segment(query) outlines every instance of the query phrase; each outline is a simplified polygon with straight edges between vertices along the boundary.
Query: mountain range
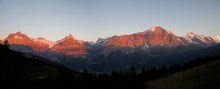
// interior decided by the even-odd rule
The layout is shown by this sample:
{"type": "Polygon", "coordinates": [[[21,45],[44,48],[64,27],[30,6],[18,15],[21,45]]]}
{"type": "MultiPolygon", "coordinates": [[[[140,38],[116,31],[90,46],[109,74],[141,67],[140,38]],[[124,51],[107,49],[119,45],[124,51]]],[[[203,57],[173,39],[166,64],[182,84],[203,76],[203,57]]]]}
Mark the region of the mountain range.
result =
{"type": "MultiPolygon", "coordinates": [[[[70,34],[62,39],[55,42],[49,41],[42,37],[38,38],[32,38],[27,36],[27,35],[20,32],[13,33],[8,35],[1,43],[5,42],[7,40],[10,45],[10,48],[14,50],[32,54],[47,58],[52,61],[66,65],[71,68],[76,67],[76,65],[80,65],[80,68],[83,64],[83,68],[90,68],[92,64],[98,65],[107,63],[111,65],[114,63],[122,65],[128,65],[132,64],[133,59],[127,64],[123,62],[129,60],[123,60],[121,64],[118,60],[123,59],[138,58],[137,56],[138,54],[140,58],[134,61],[139,60],[136,64],[140,64],[140,59],[147,58],[156,57],[160,55],[178,52],[188,49],[191,50],[193,46],[194,49],[210,47],[216,43],[210,36],[199,35],[192,32],[187,33],[184,37],[176,36],[171,30],[162,28],[161,26],[156,25],[144,31],[131,34],[116,36],[105,38],[100,38],[94,43],[86,41],[77,40],[70,34]],[[127,58],[129,54],[134,57],[127,58]],[[108,59],[114,59],[110,63],[108,59]],[[182,49],[179,51],[180,47],[182,49]],[[79,63],[75,65],[74,63],[79,63]]],[[[97,65],[93,68],[96,69],[97,65]]]]}
{"type": "Polygon", "coordinates": [[[166,30],[161,27],[156,25],[147,30],[143,32],[136,33],[127,35],[115,36],[104,39],[98,39],[96,43],[97,44],[112,46],[123,47],[133,47],[131,48],[142,46],[142,45],[149,46],[171,46],[188,45],[198,45],[202,46],[207,45],[214,43],[214,40],[210,37],[202,35],[198,35],[192,32],[187,33],[184,37],[177,36],[172,32],[170,30],[166,30]]]}

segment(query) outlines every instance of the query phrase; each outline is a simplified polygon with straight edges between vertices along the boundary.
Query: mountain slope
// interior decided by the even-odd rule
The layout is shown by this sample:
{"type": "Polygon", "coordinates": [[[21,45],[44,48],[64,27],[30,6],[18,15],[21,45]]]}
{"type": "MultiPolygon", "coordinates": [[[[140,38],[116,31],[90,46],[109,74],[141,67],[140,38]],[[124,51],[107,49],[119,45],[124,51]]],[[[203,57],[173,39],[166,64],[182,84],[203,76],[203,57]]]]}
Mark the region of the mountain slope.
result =
{"type": "Polygon", "coordinates": [[[44,37],[38,37],[40,38],[33,39],[35,43],[35,44],[44,45],[42,44],[46,44],[50,47],[47,48],[50,48],[54,46],[55,42],[49,41],[43,38],[44,37]]]}
{"type": "Polygon", "coordinates": [[[148,84],[148,88],[146,89],[218,89],[220,88],[219,84],[220,82],[219,78],[220,79],[220,60],[217,60],[194,68],[179,72],[165,76],[149,82],[146,84],[148,84]]]}
{"type": "MultiPolygon", "coordinates": [[[[14,45],[27,46],[31,48],[35,51],[45,51],[49,48],[49,44],[37,41],[37,39],[33,39],[24,34],[20,32],[16,32],[16,33],[11,34],[6,38],[3,40],[5,41],[7,40],[9,44],[14,45]]],[[[20,48],[18,47],[13,47],[15,50],[20,48]]]]}
{"type": "Polygon", "coordinates": [[[31,46],[32,42],[31,38],[30,38],[26,35],[20,32],[16,32],[16,33],[8,35],[8,37],[4,39],[6,40],[10,43],[8,44],[18,44],[22,45],[31,46]]]}
{"type": "Polygon", "coordinates": [[[0,61],[1,68],[0,66],[1,72],[1,89],[6,89],[14,87],[22,87],[20,86],[27,87],[29,86],[23,86],[22,84],[23,83],[28,82],[26,81],[31,81],[36,80],[40,78],[45,78],[48,74],[54,76],[52,75],[57,75],[54,73],[58,70],[57,69],[53,67],[48,65],[44,62],[36,59],[34,58],[27,58],[23,56],[18,54],[15,52],[8,49],[2,45],[0,45],[0,51],[1,63],[0,61]],[[11,86],[13,85],[11,84],[17,84],[15,85],[11,86]]]}
{"type": "Polygon", "coordinates": [[[189,32],[189,34],[188,32],[184,38],[185,39],[184,42],[185,40],[187,44],[203,45],[211,44],[215,42],[214,39],[213,39],[210,37],[202,35],[198,35],[192,32],[189,32]]]}
{"type": "Polygon", "coordinates": [[[73,37],[71,34],[67,36],[63,39],[58,41],[57,41],[55,45],[52,47],[50,51],[53,52],[59,53],[63,54],[67,56],[82,56],[86,54],[87,52],[86,47],[79,41],[73,38],[73,37]]]}
{"type": "MultiPolygon", "coordinates": [[[[64,89],[69,89],[72,85],[69,80],[67,79],[73,78],[68,76],[73,76],[70,74],[78,75],[76,76],[81,76],[81,74],[77,72],[75,72],[71,70],[59,65],[55,65],[55,63],[47,62],[43,58],[18,52],[14,51],[13,51],[2,45],[0,45],[0,68],[1,72],[0,77],[0,88],[3,89],[13,89],[17,88],[22,89],[45,89],[46,86],[46,89],[61,89],[66,88],[64,89]],[[62,79],[66,81],[64,81],[60,80],[62,79]],[[69,78],[64,78],[67,77],[69,78]]],[[[71,82],[71,83],[75,83],[76,82],[71,82]]]]}

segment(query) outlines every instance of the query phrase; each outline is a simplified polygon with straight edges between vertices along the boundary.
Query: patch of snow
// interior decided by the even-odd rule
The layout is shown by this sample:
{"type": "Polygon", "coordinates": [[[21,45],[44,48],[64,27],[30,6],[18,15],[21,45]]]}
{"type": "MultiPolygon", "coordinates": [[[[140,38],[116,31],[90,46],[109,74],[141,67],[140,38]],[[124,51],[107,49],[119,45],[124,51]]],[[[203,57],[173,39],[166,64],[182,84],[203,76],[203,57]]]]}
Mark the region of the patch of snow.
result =
{"type": "Polygon", "coordinates": [[[181,41],[181,39],[179,38],[176,39],[179,41],[181,41]]]}
{"type": "Polygon", "coordinates": [[[91,44],[89,45],[95,45],[95,42],[92,41],[87,43],[91,44]]]}
{"type": "Polygon", "coordinates": [[[54,42],[46,40],[42,38],[38,38],[33,40],[36,42],[44,43],[49,45],[49,48],[53,47],[55,44],[54,42]]]}
{"type": "Polygon", "coordinates": [[[203,42],[208,44],[209,43],[213,43],[209,41],[212,41],[212,39],[203,35],[198,35],[195,37],[203,42]],[[207,39],[209,40],[206,40],[207,39]]]}
{"type": "Polygon", "coordinates": [[[109,36],[108,38],[102,39],[104,38],[100,38],[96,41],[96,45],[106,45],[108,41],[110,38],[109,36]]]}
{"type": "Polygon", "coordinates": [[[63,42],[67,39],[63,38],[65,39],[58,40],[55,44],[58,44],[63,42]]]}
{"type": "Polygon", "coordinates": [[[199,44],[199,43],[192,41],[192,38],[187,36],[185,36],[184,39],[188,42],[194,44],[199,44]]]}
{"type": "Polygon", "coordinates": [[[154,27],[162,27],[159,25],[154,25],[154,27]]]}
{"type": "Polygon", "coordinates": [[[210,37],[202,35],[198,35],[192,32],[191,32],[187,33],[188,34],[184,37],[189,43],[193,43],[200,44],[197,42],[195,42],[191,39],[195,38],[199,39],[201,42],[209,44],[210,43],[212,43],[213,39],[210,37]]]}
{"type": "Polygon", "coordinates": [[[145,47],[148,48],[150,47],[145,43],[145,47]]]}
{"type": "Polygon", "coordinates": [[[189,34],[188,32],[186,36],[190,37],[194,37],[198,35],[192,32],[189,32],[189,34]]]}
{"type": "Polygon", "coordinates": [[[149,29],[152,31],[153,31],[157,28],[160,27],[161,29],[161,26],[159,25],[155,25],[149,29]]]}
{"type": "Polygon", "coordinates": [[[22,37],[15,35],[14,38],[17,39],[24,39],[22,37]]]}
{"type": "Polygon", "coordinates": [[[206,37],[202,35],[198,35],[197,38],[201,40],[201,41],[205,43],[210,43],[206,40],[205,39],[206,37]]]}
{"type": "Polygon", "coordinates": [[[145,41],[144,47],[143,45],[143,49],[148,49],[149,47],[145,41]]]}
{"type": "Polygon", "coordinates": [[[170,34],[173,34],[171,30],[169,29],[167,29],[166,32],[170,34]]]}

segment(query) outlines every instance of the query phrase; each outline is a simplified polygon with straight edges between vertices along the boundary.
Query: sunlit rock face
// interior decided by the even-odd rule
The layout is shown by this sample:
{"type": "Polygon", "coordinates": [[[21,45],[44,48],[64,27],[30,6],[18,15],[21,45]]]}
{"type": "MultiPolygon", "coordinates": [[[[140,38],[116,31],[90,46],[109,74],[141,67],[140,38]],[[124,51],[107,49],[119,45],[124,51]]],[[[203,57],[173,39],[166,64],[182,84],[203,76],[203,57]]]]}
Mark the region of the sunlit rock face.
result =
{"type": "Polygon", "coordinates": [[[82,56],[86,54],[87,52],[86,47],[82,44],[83,43],[73,38],[73,36],[71,34],[67,36],[63,39],[58,41],[57,41],[55,45],[52,47],[50,51],[53,52],[59,53],[69,56],[82,56]]]}
{"type": "Polygon", "coordinates": [[[181,40],[169,30],[166,30],[159,26],[155,26],[151,28],[151,32],[150,30],[148,34],[147,32],[147,42],[148,44],[157,45],[166,45],[171,46],[169,45],[174,46],[181,45],[183,44],[181,40]]]}
{"type": "Polygon", "coordinates": [[[147,45],[145,44],[150,45],[154,45],[167,46],[165,45],[169,46],[173,46],[182,45],[183,43],[182,41],[169,30],[165,30],[161,27],[159,26],[155,26],[151,28],[150,29],[143,32],[136,33],[129,35],[124,35],[113,38],[108,40],[108,45],[111,46],[128,47],[133,47],[133,48],[138,46],[147,45]]]}
{"type": "MultiPolygon", "coordinates": [[[[11,34],[6,38],[3,40],[5,41],[7,40],[10,45],[17,45],[11,47],[16,50],[16,49],[23,50],[18,47],[22,46],[26,46],[31,48],[31,50],[38,52],[50,52],[59,53],[63,55],[70,56],[72,57],[85,55],[87,53],[86,48],[83,44],[83,42],[79,41],[75,39],[74,39],[72,35],[67,36],[63,39],[56,42],[53,42],[45,39],[41,37],[39,38],[31,38],[24,34],[20,32],[16,32],[16,33],[11,34]]],[[[24,52],[29,52],[30,50],[26,51],[24,52]]]]}
{"type": "Polygon", "coordinates": [[[30,39],[27,35],[26,35],[20,32],[18,32],[8,35],[8,37],[4,39],[6,40],[11,44],[16,44],[27,45],[31,45],[32,43],[31,37],[30,39]]]}
{"type": "Polygon", "coordinates": [[[47,50],[49,47],[47,43],[43,43],[35,42],[35,40],[20,32],[15,32],[17,33],[10,34],[7,38],[6,37],[4,41],[6,41],[7,40],[9,44],[14,45],[19,45],[31,47],[34,51],[47,51],[47,50]]]}
{"type": "Polygon", "coordinates": [[[137,46],[143,45],[145,42],[146,37],[139,35],[140,36],[130,35],[125,35],[115,38],[109,40],[107,44],[110,46],[114,46],[125,47],[133,47],[133,48],[137,46]]]}

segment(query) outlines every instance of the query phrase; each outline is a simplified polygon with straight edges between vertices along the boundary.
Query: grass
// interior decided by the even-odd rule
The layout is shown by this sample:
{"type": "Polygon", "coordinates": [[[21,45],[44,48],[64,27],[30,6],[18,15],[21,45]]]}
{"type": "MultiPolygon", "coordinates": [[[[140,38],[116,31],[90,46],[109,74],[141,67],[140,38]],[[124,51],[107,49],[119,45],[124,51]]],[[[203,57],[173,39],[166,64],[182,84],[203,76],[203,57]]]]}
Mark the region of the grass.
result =
{"type": "Polygon", "coordinates": [[[19,70],[17,71],[23,71],[20,73],[20,77],[23,77],[25,79],[29,79],[33,81],[39,79],[44,79],[46,77],[51,76],[49,77],[54,78],[57,74],[58,70],[57,69],[50,66],[44,65],[37,66],[35,65],[24,65],[24,67],[23,67],[19,70]]]}
{"type": "Polygon", "coordinates": [[[146,89],[220,89],[220,60],[217,60],[197,67],[179,72],[172,74],[167,75],[157,79],[151,81],[145,84],[149,87],[146,89]]]}

